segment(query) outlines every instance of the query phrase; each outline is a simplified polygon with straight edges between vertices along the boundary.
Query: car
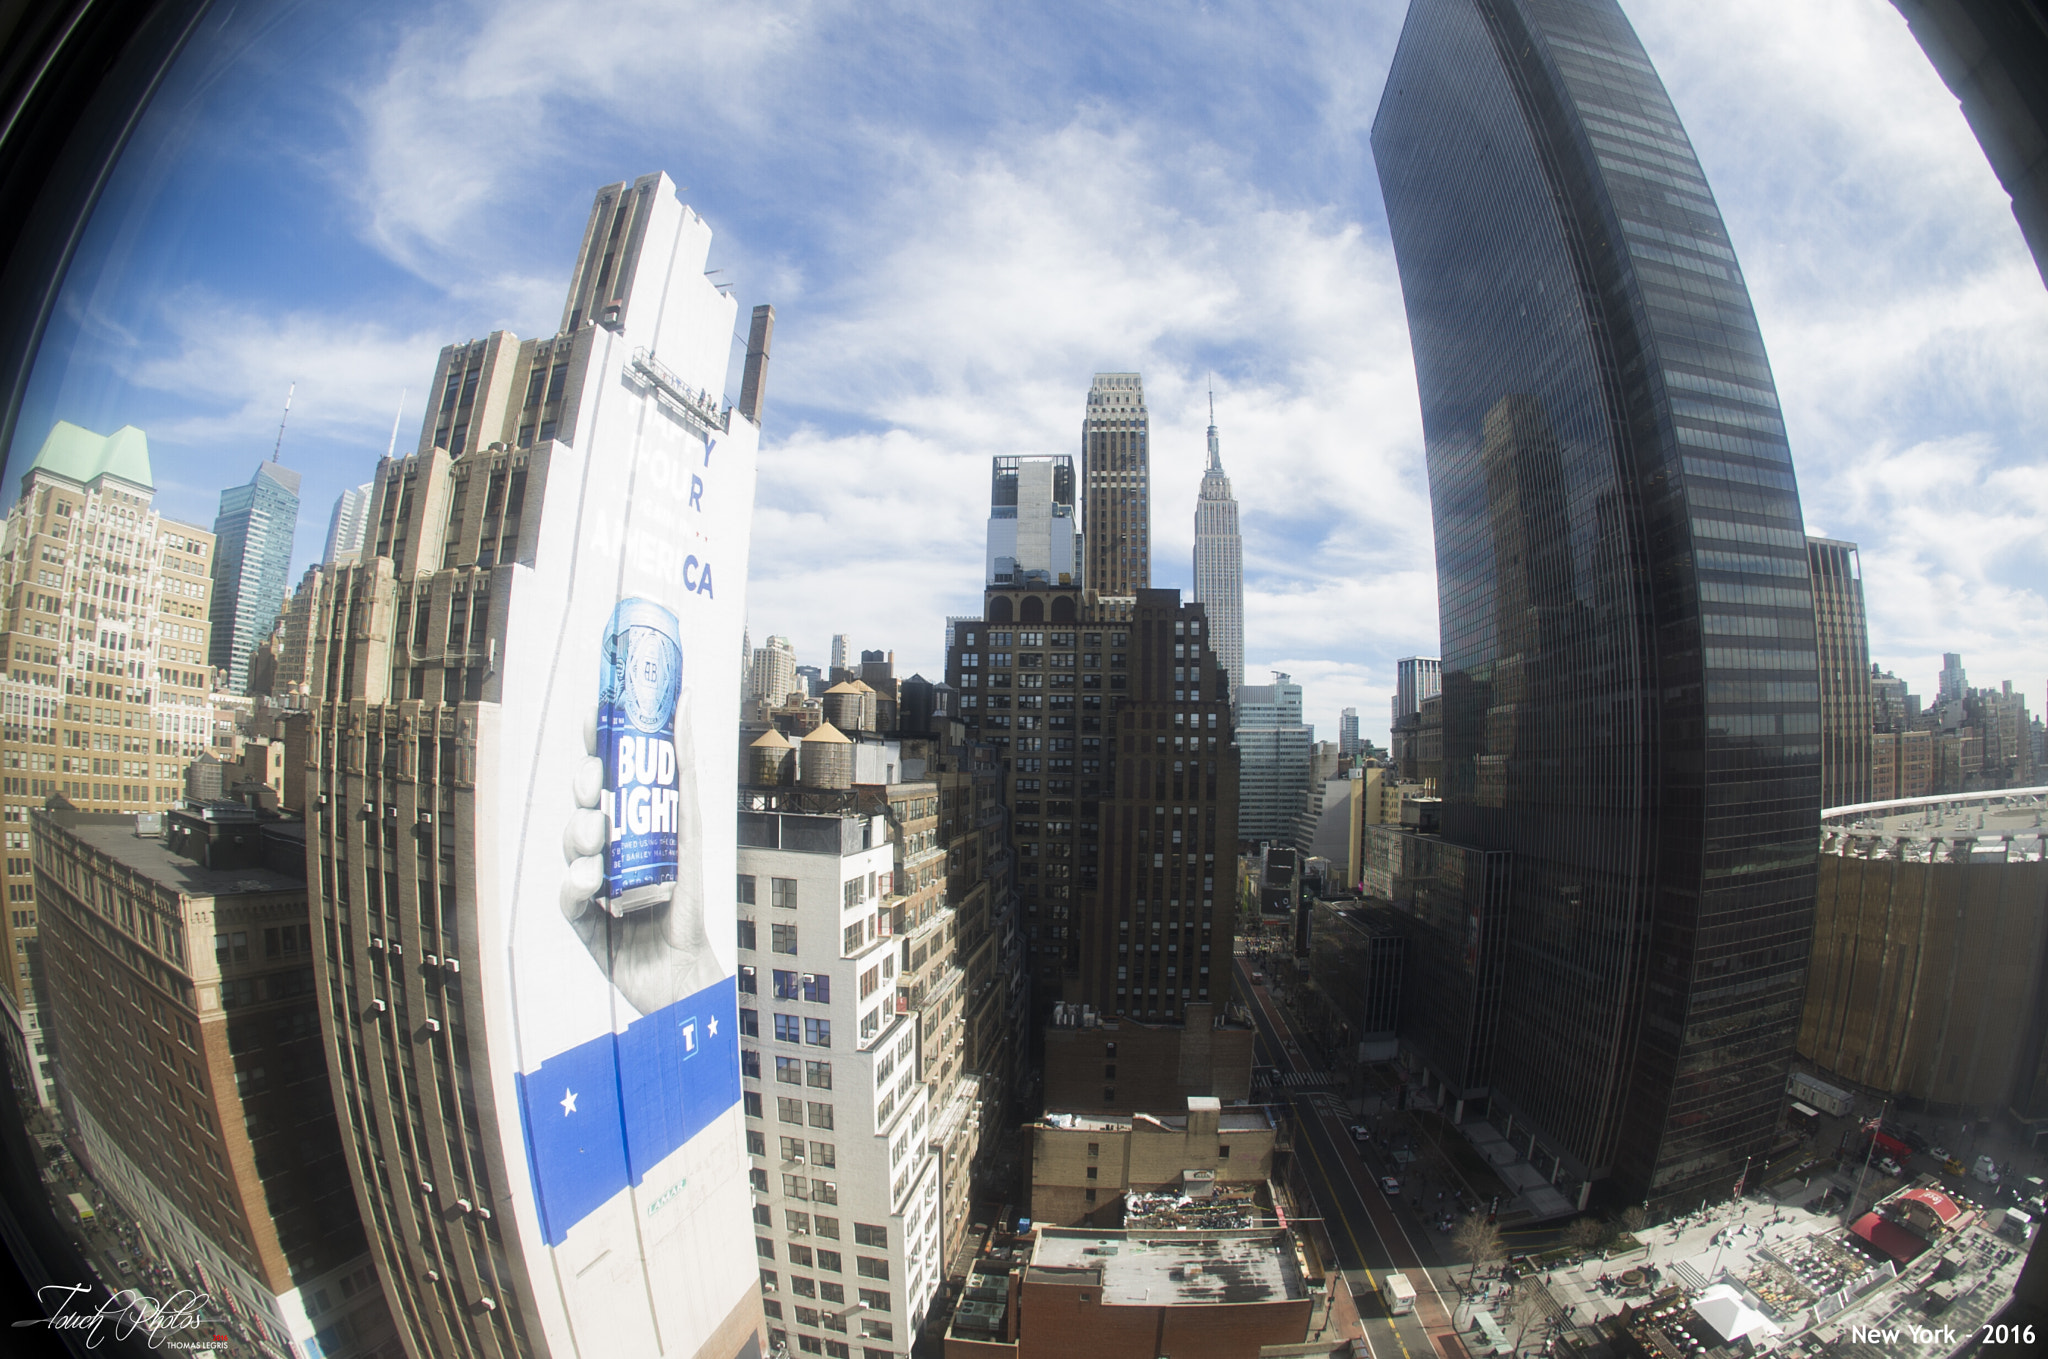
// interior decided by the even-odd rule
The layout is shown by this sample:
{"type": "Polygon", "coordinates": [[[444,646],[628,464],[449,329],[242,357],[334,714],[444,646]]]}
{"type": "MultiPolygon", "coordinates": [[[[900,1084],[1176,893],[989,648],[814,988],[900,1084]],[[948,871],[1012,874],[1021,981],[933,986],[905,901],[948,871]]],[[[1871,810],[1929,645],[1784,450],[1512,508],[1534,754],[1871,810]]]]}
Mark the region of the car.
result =
{"type": "Polygon", "coordinates": [[[1251,981],[1256,984],[1263,984],[1265,980],[1263,972],[1258,970],[1253,970],[1250,974],[1251,981]]]}
{"type": "Polygon", "coordinates": [[[1888,1156],[1879,1159],[1876,1163],[1878,1169],[1891,1177],[1902,1177],[1904,1172],[1896,1160],[1888,1156]]]}
{"type": "Polygon", "coordinates": [[[1390,1197],[1397,1196],[1401,1191],[1401,1183],[1393,1176],[1382,1176],[1379,1181],[1379,1186],[1384,1194],[1390,1197]]]}
{"type": "Polygon", "coordinates": [[[1365,1126],[1358,1124],[1351,1124],[1347,1130],[1349,1135],[1357,1142],[1367,1142],[1370,1138],[1370,1132],[1365,1126]]]}
{"type": "Polygon", "coordinates": [[[1945,1161],[1947,1158],[1947,1153],[1943,1148],[1937,1145],[1926,1149],[1926,1153],[1938,1161],[1945,1161]]]}

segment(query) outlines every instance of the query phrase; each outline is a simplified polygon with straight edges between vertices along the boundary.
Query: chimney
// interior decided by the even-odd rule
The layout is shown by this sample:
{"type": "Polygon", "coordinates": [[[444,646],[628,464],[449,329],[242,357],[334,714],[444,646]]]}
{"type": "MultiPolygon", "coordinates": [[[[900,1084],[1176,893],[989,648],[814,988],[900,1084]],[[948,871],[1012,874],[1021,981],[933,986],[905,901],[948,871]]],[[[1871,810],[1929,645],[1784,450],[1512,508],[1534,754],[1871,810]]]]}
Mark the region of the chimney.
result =
{"type": "Polygon", "coordinates": [[[765,380],[774,320],[773,305],[763,304],[753,309],[747,346],[739,405],[739,413],[756,426],[760,425],[765,396],[765,380]]]}

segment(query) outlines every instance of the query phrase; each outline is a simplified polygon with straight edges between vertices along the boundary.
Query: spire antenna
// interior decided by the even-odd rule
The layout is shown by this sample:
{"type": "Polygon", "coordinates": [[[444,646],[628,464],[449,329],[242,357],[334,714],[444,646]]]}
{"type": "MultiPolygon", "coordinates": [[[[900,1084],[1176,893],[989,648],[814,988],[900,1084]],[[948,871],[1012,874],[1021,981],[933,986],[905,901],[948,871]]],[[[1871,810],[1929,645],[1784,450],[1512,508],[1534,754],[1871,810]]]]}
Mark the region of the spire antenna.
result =
{"type": "Polygon", "coordinates": [[[394,457],[396,440],[402,419],[403,403],[409,390],[402,388],[397,410],[394,415],[394,422],[389,444],[387,448],[387,459],[394,457]]]}
{"type": "Polygon", "coordinates": [[[282,439],[288,421],[290,408],[296,385],[294,380],[288,387],[288,392],[278,433],[274,444],[272,462],[276,463],[280,460],[282,439]]]}

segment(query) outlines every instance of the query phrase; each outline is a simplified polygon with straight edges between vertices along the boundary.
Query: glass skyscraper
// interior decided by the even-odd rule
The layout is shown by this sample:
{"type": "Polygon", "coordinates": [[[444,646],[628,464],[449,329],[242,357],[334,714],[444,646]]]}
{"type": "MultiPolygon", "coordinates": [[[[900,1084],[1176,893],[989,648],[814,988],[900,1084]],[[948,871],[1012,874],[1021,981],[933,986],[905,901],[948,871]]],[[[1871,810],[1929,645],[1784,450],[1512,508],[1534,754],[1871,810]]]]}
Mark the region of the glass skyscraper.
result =
{"type": "Polygon", "coordinates": [[[217,543],[211,616],[210,665],[226,672],[231,692],[246,692],[250,654],[269,634],[283,606],[299,502],[300,473],[275,462],[261,463],[249,482],[223,491],[214,527],[217,543]]]}
{"type": "Polygon", "coordinates": [[[1820,793],[1817,659],[1801,509],[1767,355],[1729,238],[1686,134],[1638,39],[1613,0],[1413,0],[1371,135],[1402,281],[1423,413],[1439,575],[1443,710],[1442,839],[1510,857],[1497,1035],[1482,1070],[1466,1072],[1453,1096],[1481,1100],[1531,1160],[1577,1201],[1672,1201],[1727,1194],[1771,1140],[1799,1016],[1811,928],[1820,793]]]}

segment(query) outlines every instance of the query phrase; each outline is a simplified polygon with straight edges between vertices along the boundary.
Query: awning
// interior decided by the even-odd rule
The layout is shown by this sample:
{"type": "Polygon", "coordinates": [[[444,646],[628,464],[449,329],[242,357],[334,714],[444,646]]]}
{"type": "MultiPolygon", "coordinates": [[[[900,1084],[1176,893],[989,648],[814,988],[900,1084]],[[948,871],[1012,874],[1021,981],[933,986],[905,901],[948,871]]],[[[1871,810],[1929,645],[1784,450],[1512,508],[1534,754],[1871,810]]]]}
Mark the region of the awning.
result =
{"type": "Polygon", "coordinates": [[[1771,1336],[1782,1334],[1782,1329],[1760,1310],[1749,1305],[1735,1288],[1725,1283],[1711,1286],[1692,1303],[1693,1310],[1719,1335],[1723,1342],[1732,1342],[1756,1333],[1771,1336]]]}
{"type": "Polygon", "coordinates": [[[1927,1242],[1903,1227],[1889,1221],[1873,1210],[1851,1226],[1853,1233],[1902,1264],[1915,1258],[1927,1248],[1927,1242]]]}

